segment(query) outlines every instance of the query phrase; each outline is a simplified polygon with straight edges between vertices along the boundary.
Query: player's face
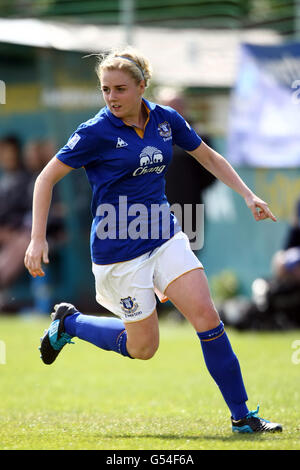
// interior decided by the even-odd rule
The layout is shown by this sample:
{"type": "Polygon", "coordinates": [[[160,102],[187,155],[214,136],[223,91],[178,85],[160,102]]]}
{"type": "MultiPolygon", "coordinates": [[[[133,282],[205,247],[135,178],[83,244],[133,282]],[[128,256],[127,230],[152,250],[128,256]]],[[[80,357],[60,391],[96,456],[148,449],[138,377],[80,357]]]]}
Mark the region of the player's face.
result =
{"type": "Polygon", "coordinates": [[[101,75],[101,87],[104,99],[106,104],[112,113],[117,117],[125,120],[129,118],[135,119],[134,118],[139,115],[141,108],[141,100],[145,87],[143,79],[139,84],[126,72],[119,70],[104,70],[101,75]]]}

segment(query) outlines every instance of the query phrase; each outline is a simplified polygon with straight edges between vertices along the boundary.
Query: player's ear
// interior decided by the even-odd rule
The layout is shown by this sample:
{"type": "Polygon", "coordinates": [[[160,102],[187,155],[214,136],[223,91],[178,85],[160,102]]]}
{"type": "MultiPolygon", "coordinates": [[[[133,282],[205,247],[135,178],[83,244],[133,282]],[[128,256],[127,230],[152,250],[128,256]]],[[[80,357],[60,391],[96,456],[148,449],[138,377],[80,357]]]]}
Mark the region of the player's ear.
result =
{"type": "Polygon", "coordinates": [[[141,94],[143,94],[145,91],[145,87],[146,89],[145,84],[145,80],[141,80],[139,83],[138,87],[141,94]]]}

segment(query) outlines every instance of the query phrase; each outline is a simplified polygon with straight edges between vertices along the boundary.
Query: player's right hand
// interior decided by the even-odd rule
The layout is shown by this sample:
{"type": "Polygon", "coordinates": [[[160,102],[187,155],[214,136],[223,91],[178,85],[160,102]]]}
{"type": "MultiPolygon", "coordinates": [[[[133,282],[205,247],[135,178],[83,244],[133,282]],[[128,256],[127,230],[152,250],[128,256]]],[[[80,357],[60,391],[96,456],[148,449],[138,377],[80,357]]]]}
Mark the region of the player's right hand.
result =
{"type": "Polygon", "coordinates": [[[38,276],[43,277],[45,273],[42,268],[42,262],[47,264],[49,263],[48,252],[48,244],[46,240],[32,240],[31,241],[27,249],[25,254],[24,261],[25,266],[29,272],[34,278],[38,276]]]}

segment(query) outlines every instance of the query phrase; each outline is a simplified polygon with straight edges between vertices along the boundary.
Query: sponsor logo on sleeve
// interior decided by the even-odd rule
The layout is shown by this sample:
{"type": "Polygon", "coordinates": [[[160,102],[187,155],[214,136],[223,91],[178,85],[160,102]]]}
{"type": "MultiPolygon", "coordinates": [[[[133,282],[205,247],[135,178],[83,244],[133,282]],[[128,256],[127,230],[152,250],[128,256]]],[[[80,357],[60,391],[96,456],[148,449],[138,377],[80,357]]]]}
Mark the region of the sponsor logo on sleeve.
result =
{"type": "Polygon", "coordinates": [[[67,145],[71,150],[74,149],[74,148],[78,142],[81,138],[79,135],[80,134],[75,133],[69,140],[67,143],[67,145]]]}

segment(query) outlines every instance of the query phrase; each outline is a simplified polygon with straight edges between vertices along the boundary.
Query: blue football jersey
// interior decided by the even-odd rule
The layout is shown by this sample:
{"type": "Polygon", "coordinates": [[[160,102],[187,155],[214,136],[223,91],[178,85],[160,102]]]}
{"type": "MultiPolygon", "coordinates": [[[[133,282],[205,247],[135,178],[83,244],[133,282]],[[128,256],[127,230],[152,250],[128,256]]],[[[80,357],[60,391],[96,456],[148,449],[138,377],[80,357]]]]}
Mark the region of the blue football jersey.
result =
{"type": "Polygon", "coordinates": [[[165,192],[165,174],[172,157],[172,146],[176,144],[186,150],[190,151],[196,149],[201,144],[201,139],[185,119],[172,108],[156,104],[143,99],[143,103],[148,113],[148,117],[143,133],[114,116],[107,107],[102,108],[93,118],[79,125],[66,144],[55,156],[62,162],[75,169],[84,167],[92,189],[92,212],[93,218],[90,241],[92,261],[97,264],[109,264],[132,259],[156,248],[165,242],[181,229],[174,214],[170,211],[165,192]]]}

